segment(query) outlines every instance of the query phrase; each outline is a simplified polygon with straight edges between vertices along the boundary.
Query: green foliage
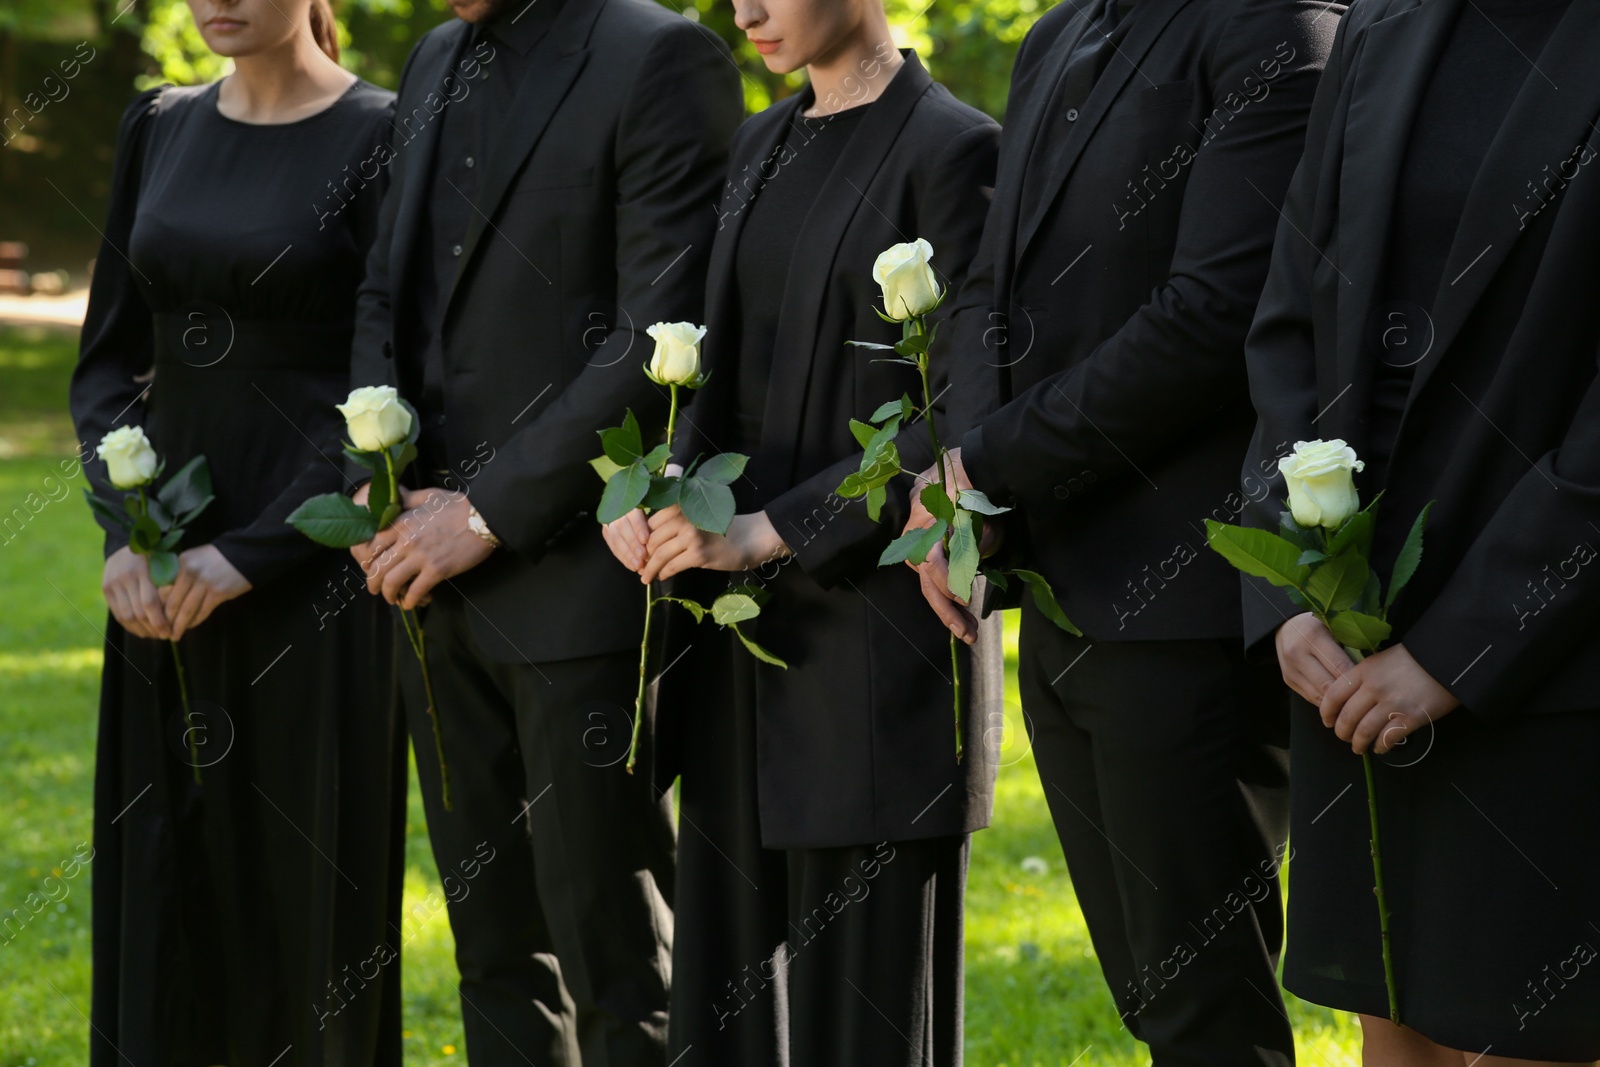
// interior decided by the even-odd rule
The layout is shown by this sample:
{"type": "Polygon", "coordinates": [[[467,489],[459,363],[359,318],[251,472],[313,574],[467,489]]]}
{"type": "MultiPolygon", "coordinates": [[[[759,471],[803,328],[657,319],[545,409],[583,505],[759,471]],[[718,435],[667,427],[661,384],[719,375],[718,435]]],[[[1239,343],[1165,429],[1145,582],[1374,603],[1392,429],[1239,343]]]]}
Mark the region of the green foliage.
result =
{"type": "Polygon", "coordinates": [[[379,530],[377,519],[370,510],[341,493],[329,493],[316,496],[307,500],[288,516],[287,522],[316,543],[332,548],[347,548],[371,540],[379,530]]]}

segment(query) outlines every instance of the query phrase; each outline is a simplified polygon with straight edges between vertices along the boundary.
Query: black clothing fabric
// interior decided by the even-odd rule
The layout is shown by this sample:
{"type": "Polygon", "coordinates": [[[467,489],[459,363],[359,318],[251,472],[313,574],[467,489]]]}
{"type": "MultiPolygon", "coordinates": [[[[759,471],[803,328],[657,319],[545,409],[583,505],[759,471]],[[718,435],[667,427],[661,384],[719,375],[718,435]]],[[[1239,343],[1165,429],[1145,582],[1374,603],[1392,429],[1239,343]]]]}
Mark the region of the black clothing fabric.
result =
{"type": "MultiPolygon", "coordinates": [[[[217,112],[218,86],[156,90],[139,97],[123,120],[104,243],[95,272],[71,398],[78,435],[91,444],[119,424],[141,425],[171,473],[199,454],[207,458],[217,499],[190,527],[181,548],[212,544],[254,585],[181,640],[204,784],[194,782],[172,654],[164,641],[137,639],[108,622],[96,758],[93,999],[90,1062],[98,1067],[132,1061],[195,1067],[271,1059],[285,1065],[400,1063],[398,962],[405,785],[404,738],[395,715],[385,609],[371,600],[349,555],[319,547],[285,524],[285,515],[310,495],[342,489],[337,403],[347,394],[354,295],[383,189],[371,161],[386,139],[392,95],[358,81],[330,108],[296,123],[263,126],[234,122],[217,112]],[[365,191],[343,182],[365,171],[365,191]]],[[[120,500],[96,461],[86,468],[98,493],[120,500]]]]}
{"type": "Polygon", "coordinates": [[[545,0],[539,4],[509,6],[462,38],[453,63],[459,73],[441,84],[449,104],[438,114],[439,135],[430,181],[428,212],[430,224],[418,232],[415,327],[418,333],[414,342],[423,362],[422,384],[416,407],[428,432],[422,463],[433,479],[448,475],[448,459],[443,452],[444,404],[443,296],[454,281],[472,220],[485,160],[501,134],[523,79],[533,63],[533,50],[548,30],[565,0],[545,0]]]}
{"type": "MultiPolygon", "coordinates": [[[[1600,269],[1600,191],[1582,175],[1595,158],[1600,101],[1600,10],[1571,3],[1539,52],[1501,62],[1523,79],[1490,140],[1457,144],[1459,156],[1425,164],[1466,171],[1470,188],[1457,216],[1414,238],[1447,251],[1425,309],[1433,327],[1427,354],[1416,363],[1389,465],[1374,545],[1374,569],[1385,577],[1416,514],[1433,500],[1420,566],[1389,614],[1396,642],[1463,704],[1375,765],[1402,1021],[1425,1036],[1468,1053],[1564,1062],[1600,1059],[1600,981],[1593,968],[1592,902],[1600,896],[1600,860],[1572,843],[1596,835],[1600,800],[1593,775],[1573,769],[1595,745],[1600,664],[1600,583],[1593,574],[1600,521],[1600,310],[1589,291],[1600,269]]],[[[1407,147],[1438,71],[1452,69],[1459,28],[1486,17],[1465,0],[1387,0],[1356,6],[1342,27],[1308,129],[1306,156],[1287,197],[1268,282],[1246,350],[1259,422],[1245,475],[1265,481],[1281,441],[1342,436],[1364,455],[1374,439],[1372,324],[1384,315],[1383,273],[1405,204],[1407,147]]],[[[1284,984],[1302,995],[1341,1009],[1383,1015],[1386,1009],[1359,760],[1302,704],[1294,710],[1292,915],[1284,984]]],[[[1275,590],[1245,581],[1247,640],[1263,647],[1294,607],[1275,590]]],[[[1280,484],[1247,514],[1251,525],[1276,525],[1280,484]]],[[[1487,107],[1461,84],[1459,108],[1487,107]]]]}
{"type": "Polygon", "coordinates": [[[801,240],[801,228],[817,197],[870,104],[815,118],[796,115],[797,126],[786,130],[777,151],[792,156],[764,185],[761,196],[752,203],[736,256],[737,302],[740,334],[737,413],[731,450],[751,454],[759,445],[762,422],[767,404],[772,355],[791,261],[801,240]]]}
{"type": "Polygon", "coordinates": [[[1286,854],[1288,775],[1282,686],[1275,669],[1247,663],[1233,640],[1098,642],[1065,634],[1025,607],[1019,654],[1019,681],[1040,778],[1100,965],[1124,1025],[1150,1048],[1153,1065],[1293,1064],[1293,1034],[1277,993],[1276,964],[1284,932],[1278,875],[1286,854]]]}
{"type": "MultiPolygon", "coordinates": [[[[953,99],[908,52],[903,66],[864,114],[814,197],[787,268],[759,442],[736,493],[747,511],[764,510],[794,554],[739,575],[687,575],[690,595],[707,603],[727,581],[758,583],[772,595],[748,632],[790,666],[759,668],[758,779],[762,841],[768,848],[821,848],[959,835],[988,825],[995,755],[983,701],[999,697],[1000,654],[974,657],[962,645],[964,761],[957,763],[949,634],[927,607],[910,572],[877,566],[877,557],[904,524],[905,486],[892,487],[881,524],[870,521],[863,501],[838,498],[833,489],[859,466],[861,449],[848,424],[907,392],[921,392],[915,369],[874,360],[847,340],[894,341],[901,330],[877,317],[883,296],[871,272],[880,252],[914,233],[928,239],[947,284],[959,282],[981,230],[998,130],[991,120],[953,99]]],[[[703,363],[710,377],[680,421],[675,449],[681,461],[728,450],[738,407],[742,320],[737,305],[737,263],[755,207],[817,143],[801,141],[809,90],[750,119],[736,139],[709,273],[703,363]]],[[[699,697],[701,634],[691,630],[678,647],[692,646],[661,682],[657,786],[665,790],[679,771],[680,726],[698,713],[699,697]]],[[[920,471],[932,463],[926,432],[920,425],[897,439],[907,471],[920,471]]]]}
{"type": "Polygon", "coordinates": [[[719,669],[696,676],[701,712],[690,725],[682,780],[669,1060],[687,1067],[744,1067],[785,1063],[792,1067],[949,1067],[962,1061],[963,898],[968,850],[965,835],[819,849],[770,850],[761,846],[757,782],[757,668],[729,634],[711,638],[719,669]]]}
{"type": "Polygon", "coordinates": [[[1232,520],[1238,515],[1237,468],[1253,424],[1240,352],[1266,270],[1281,197],[1301,152],[1308,107],[1343,6],[1314,0],[1140,0],[1121,18],[1102,72],[1065,130],[1047,121],[1063,69],[1092,9],[1062,3],[1040,18],[1017,54],[994,201],[969,281],[952,295],[946,342],[956,364],[951,402],[968,475],[991,499],[1020,506],[1007,520],[1009,545],[1050,580],[1068,616],[1089,635],[1106,641],[1237,636],[1237,574],[1205,546],[1201,517],[1232,520]],[[1034,203],[1022,195],[1031,171],[1049,161],[1043,195],[1034,203]]]}
{"type": "Polygon", "coordinates": [[[1362,485],[1369,495],[1381,490],[1410,389],[1413,369],[1426,355],[1432,331],[1426,310],[1438,289],[1450,246],[1439,236],[1455,233],[1481,160],[1491,144],[1528,73],[1527,58],[1539,54],[1571,0],[1537,3],[1522,0],[1488,0],[1464,11],[1457,21],[1416,113],[1394,196],[1397,206],[1385,266],[1385,306],[1379,317],[1370,429],[1362,485]]]}
{"type": "Polygon", "coordinates": [[[468,1057],[474,1067],[579,1066],[638,1067],[663,1064],[671,949],[674,840],[669,801],[654,797],[647,778],[625,771],[637,661],[629,652],[539,664],[500,664],[485,656],[470,625],[471,605],[446,589],[422,615],[452,788],[452,811],[442,808],[437,755],[417,660],[401,634],[395,644],[432,845],[454,934],[468,1057]]]}
{"type": "Polygon", "coordinates": [[[499,663],[543,663],[635,647],[644,617],[638,583],[611,555],[592,516],[603,489],[588,461],[596,455],[597,429],[617,424],[630,407],[651,435],[665,423],[666,394],[640,372],[652,344],[645,331],[655,321],[702,321],[705,263],[715,225],[712,204],[742,107],[737,69],[715,33],[650,0],[570,0],[551,12],[533,4],[514,26],[491,26],[474,45],[470,24],[452,19],[423,36],[406,63],[396,105],[393,181],[359,295],[352,381],[358,385],[391,384],[412,401],[424,394],[429,334],[437,334],[443,356],[442,421],[433,418],[423,431],[418,482],[466,492],[505,547],[452,582],[477,609],[470,615],[480,647],[499,663]],[[425,264],[436,207],[452,211],[466,201],[444,178],[477,172],[464,235],[443,251],[456,264],[441,277],[425,264]],[[482,117],[496,124],[472,167],[441,143],[444,115],[481,95],[482,117]],[[549,19],[543,34],[524,42],[524,22],[549,19]],[[418,311],[432,299],[438,327],[431,332],[418,311]],[[514,80],[499,65],[504,59],[527,68],[514,80]],[[496,103],[509,78],[517,83],[508,105],[496,103]]]}

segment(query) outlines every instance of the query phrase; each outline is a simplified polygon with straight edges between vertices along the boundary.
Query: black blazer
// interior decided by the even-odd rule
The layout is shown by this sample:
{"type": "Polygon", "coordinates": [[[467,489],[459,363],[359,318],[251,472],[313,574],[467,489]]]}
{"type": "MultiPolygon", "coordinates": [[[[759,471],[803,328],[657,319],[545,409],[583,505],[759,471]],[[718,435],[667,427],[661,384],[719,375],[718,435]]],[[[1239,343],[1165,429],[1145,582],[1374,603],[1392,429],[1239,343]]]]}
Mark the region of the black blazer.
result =
{"type": "MultiPolygon", "coordinates": [[[[1600,271],[1600,188],[1586,173],[1600,147],[1600,7],[1575,2],[1539,56],[1473,181],[1432,308],[1432,346],[1416,367],[1381,508],[1375,556],[1385,580],[1406,530],[1424,503],[1435,498],[1420,567],[1391,614],[1395,639],[1471,710],[1485,716],[1600,709],[1600,385],[1600,304],[1593,293],[1600,271]]],[[[1368,341],[1382,308],[1381,280],[1395,187],[1414,114],[1463,0],[1361,0],[1342,28],[1314,109],[1305,156],[1286,202],[1269,279],[1247,349],[1252,393],[1261,418],[1245,473],[1252,484],[1271,486],[1249,515],[1255,525],[1276,524],[1283,494],[1273,457],[1298,439],[1341,437],[1364,449],[1375,352],[1368,341]]],[[[1276,591],[1251,584],[1244,591],[1248,641],[1264,642],[1293,608],[1276,591]]]]}
{"type": "MultiPolygon", "coordinates": [[[[881,524],[869,521],[862,500],[844,501],[832,491],[858,464],[861,450],[847,424],[904,393],[921,394],[914,370],[878,362],[848,340],[895,341],[901,334],[872,311],[883,299],[871,274],[876,255],[896,242],[925,237],[946,285],[959,285],[977,247],[993,180],[999,126],[933,82],[913,52],[854,132],[804,222],[789,268],[760,442],[739,491],[769,517],[796,555],[754,573],[774,594],[754,628],[760,641],[789,662],[789,670],[759,666],[758,769],[763,840],[768,847],[826,847],[957,834],[988,825],[994,766],[979,708],[966,714],[965,761],[955,762],[947,632],[927,610],[913,574],[901,567],[878,569],[875,559],[903,525],[905,490],[890,493],[881,524]]],[[[740,331],[735,264],[740,233],[784,132],[814,100],[809,88],[750,119],[735,140],[708,280],[704,360],[712,375],[689,409],[676,450],[680,460],[723,450],[734,428],[740,331]]],[[[665,750],[657,779],[667,785],[674,774],[675,716],[693,715],[695,668],[683,663],[664,679],[657,727],[665,750]]],[[[923,427],[913,425],[899,435],[909,471],[932,464],[923,427]]],[[[965,693],[979,690],[970,659],[962,654],[965,693]]]]}
{"type": "MultiPolygon", "coordinates": [[[[567,0],[543,40],[489,159],[456,277],[442,299],[447,453],[453,475],[506,547],[451,583],[471,601],[474,636],[490,656],[508,662],[555,660],[628,648],[636,643],[644,610],[636,580],[616,566],[591,516],[602,487],[586,461],[599,454],[597,430],[616,423],[631,406],[648,428],[665,422],[666,396],[641,373],[653,346],[644,330],[656,321],[700,320],[718,184],[743,106],[737,74],[725,45],[712,32],[648,0],[567,0]]],[[[398,96],[394,177],[360,297],[352,379],[357,384],[390,383],[412,397],[420,393],[422,360],[406,295],[414,277],[413,253],[424,214],[439,124],[434,118],[469,25],[455,19],[424,35],[407,62],[398,96]]]]}
{"type": "Polygon", "coordinates": [[[1083,9],[1063,3],[1039,20],[1018,53],[996,192],[981,255],[956,309],[962,377],[955,392],[974,428],[963,440],[964,460],[978,487],[1021,506],[1025,517],[1006,526],[1016,552],[1050,579],[1068,615],[1093,639],[1168,639],[1228,636],[1240,633],[1236,574],[1205,547],[1202,517],[1238,518],[1237,466],[1253,426],[1241,349],[1269,262],[1279,203],[1300,154],[1311,100],[1343,6],[1316,0],[1140,0],[1128,17],[1133,22],[1067,133],[1064,163],[1048,176],[1048,195],[1036,206],[1022,204],[1023,174],[1083,9]]]}

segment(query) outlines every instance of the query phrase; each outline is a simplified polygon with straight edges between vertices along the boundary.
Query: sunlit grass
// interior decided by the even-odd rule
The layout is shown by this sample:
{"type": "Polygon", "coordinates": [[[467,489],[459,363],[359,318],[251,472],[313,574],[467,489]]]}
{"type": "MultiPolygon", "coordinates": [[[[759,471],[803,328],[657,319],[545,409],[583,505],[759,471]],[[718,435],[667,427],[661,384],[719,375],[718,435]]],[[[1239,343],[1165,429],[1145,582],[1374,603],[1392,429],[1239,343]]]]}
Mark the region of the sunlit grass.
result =
{"type": "MultiPolygon", "coordinates": [[[[0,585],[7,597],[0,619],[0,1067],[76,1067],[86,1060],[89,996],[89,882],[93,871],[48,883],[60,898],[29,912],[29,894],[43,901],[48,880],[91,835],[92,771],[104,607],[98,593],[100,538],[81,499],[82,477],[62,484],[58,465],[73,445],[63,413],[74,345],[57,332],[0,330],[0,441],[18,441],[18,423],[47,427],[48,432],[30,432],[19,456],[0,447],[0,519],[23,505],[29,518],[0,536],[0,585]],[[20,907],[30,919],[7,932],[3,918],[20,907]]],[[[1013,680],[994,828],[975,836],[967,902],[967,1061],[978,1067],[1123,1067],[1148,1062],[1118,1022],[1099,974],[1032,762],[1018,729],[1013,680]]],[[[466,1061],[446,911],[429,903],[443,899],[414,783],[408,801],[403,960],[405,1050],[407,1064],[444,1067],[466,1061]]],[[[1355,1029],[1348,1017],[1291,1002],[1302,1063],[1340,1067],[1358,1063],[1355,1029]]]]}

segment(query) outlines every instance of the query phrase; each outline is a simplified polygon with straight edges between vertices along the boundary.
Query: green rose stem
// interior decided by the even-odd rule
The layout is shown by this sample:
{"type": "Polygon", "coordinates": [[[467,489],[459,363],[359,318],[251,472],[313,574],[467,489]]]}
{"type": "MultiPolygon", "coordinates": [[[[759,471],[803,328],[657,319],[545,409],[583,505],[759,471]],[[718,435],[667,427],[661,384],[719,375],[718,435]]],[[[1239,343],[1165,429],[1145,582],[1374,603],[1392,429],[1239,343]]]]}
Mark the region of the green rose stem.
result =
{"type": "MultiPolygon", "coordinates": [[[[402,608],[400,613],[407,637],[419,662],[438,761],[441,781],[441,796],[445,811],[453,811],[450,775],[445,755],[441,723],[427,659],[425,633],[420,620],[413,610],[402,608]]],[[[390,507],[399,499],[398,477],[394,466],[392,453],[386,448],[383,453],[387,473],[390,507]]]]}
{"type": "MultiPolygon", "coordinates": [[[[942,491],[948,493],[945,465],[946,454],[939,441],[934,420],[931,385],[929,377],[930,358],[925,348],[916,358],[924,401],[923,410],[935,459],[936,483],[942,491]]],[[[959,660],[959,641],[952,631],[949,640],[952,675],[956,757],[959,764],[964,754],[962,723],[963,719],[961,674],[959,660]]],[[[924,316],[914,316],[906,322],[905,337],[925,335],[924,316]]],[[[953,527],[951,523],[951,528],[946,530],[942,541],[948,561],[950,540],[953,527]]]]}
{"type": "MultiPolygon", "coordinates": [[[[653,609],[657,600],[656,583],[651,583],[646,590],[644,626],[640,649],[636,702],[626,766],[626,771],[631,775],[637,762],[647,684],[648,660],[653,609]]],[[[670,449],[675,431],[675,424],[678,411],[678,383],[669,383],[670,406],[665,442],[670,449]]]]}
{"type": "MultiPolygon", "coordinates": [[[[185,725],[185,737],[189,750],[195,784],[203,784],[197,741],[195,737],[192,712],[186,682],[186,677],[177,640],[168,640],[176,670],[185,725]]],[[[149,517],[148,497],[145,486],[140,486],[138,490],[142,517],[149,517]]]]}
{"type": "MultiPolygon", "coordinates": [[[[1383,874],[1375,777],[1371,754],[1367,751],[1362,757],[1367,795],[1370,830],[1370,852],[1373,868],[1375,885],[1374,890],[1379,912],[1383,966],[1391,1022],[1400,1025],[1397,986],[1393,964],[1390,916],[1383,874]]],[[[1345,651],[1357,664],[1365,658],[1365,654],[1358,650],[1346,647],[1345,651]]]]}

